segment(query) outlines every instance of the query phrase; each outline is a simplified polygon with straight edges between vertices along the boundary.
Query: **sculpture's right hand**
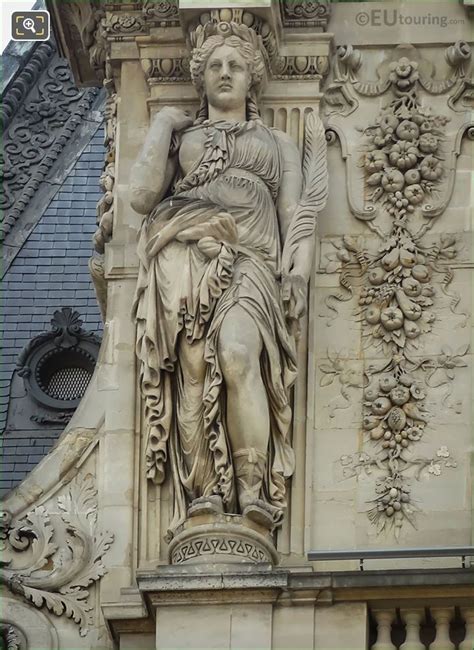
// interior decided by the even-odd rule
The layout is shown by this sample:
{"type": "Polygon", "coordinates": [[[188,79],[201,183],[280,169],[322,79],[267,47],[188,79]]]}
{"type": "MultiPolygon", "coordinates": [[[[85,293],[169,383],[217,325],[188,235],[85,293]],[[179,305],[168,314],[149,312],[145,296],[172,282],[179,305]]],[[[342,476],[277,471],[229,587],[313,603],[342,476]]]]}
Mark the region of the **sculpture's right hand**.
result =
{"type": "Polygon", "coordinates": [[[165,124],[169,126],[174,131],[180,131],[185,129],[193,124],[193,120],[191,116],[184,111],[175,107],[165,107],[155,116],[153,124],[155,123],[161,127],[165,124]]]}

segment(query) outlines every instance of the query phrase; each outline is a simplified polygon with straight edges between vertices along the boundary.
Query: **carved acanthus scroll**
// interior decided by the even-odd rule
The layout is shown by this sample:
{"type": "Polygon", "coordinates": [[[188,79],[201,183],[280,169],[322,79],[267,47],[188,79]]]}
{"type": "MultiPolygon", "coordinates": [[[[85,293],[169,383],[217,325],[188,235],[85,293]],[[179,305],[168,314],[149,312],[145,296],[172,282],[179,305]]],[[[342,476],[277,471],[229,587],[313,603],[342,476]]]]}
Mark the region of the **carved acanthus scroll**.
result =
{"type": "Polygon", "coordinates": [[[114,540],[112,532],[98,530],[96,492],[91,475],[71,483],[64,495],[56,499],[57,516],[44,506],[37,506],[21,519],[13,522],[10,513],[3,510],[1,520],[2,570],[0,581],[8,589],[22,597],[38,608],[45,608],[56,615],[71,618],[79,627],[80,636],[85,636],[94,622],[92,606],[88,602],[89,586],[98,581],[106,572],[102,559],[114,540]]]}

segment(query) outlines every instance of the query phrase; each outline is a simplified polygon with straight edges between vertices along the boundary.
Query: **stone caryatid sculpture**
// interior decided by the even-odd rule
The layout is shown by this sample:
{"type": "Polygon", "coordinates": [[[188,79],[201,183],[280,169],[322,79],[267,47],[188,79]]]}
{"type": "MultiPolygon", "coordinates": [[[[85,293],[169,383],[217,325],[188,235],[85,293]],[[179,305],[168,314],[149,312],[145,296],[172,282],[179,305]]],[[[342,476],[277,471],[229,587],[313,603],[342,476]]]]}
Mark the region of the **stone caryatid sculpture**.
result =
{"type": "Polygon", "coordinates": [[[132,172],[132,208],[146,215],[139,238],[140,269],[134,307],[137,329],[137,347],[148,430],[146,461],[148,476],[158,484],[163,481],[168,460],[173,480],[175,505],[171,533],[187,518],[205,513],[237,513],[270,531],[281,522],[285,506],[285,482],[294,472],[294,455],[288,438],[291,420],[290,389],[296,375],[294,326],[306,309],[308,279],[312,263],[316,214],[324,204],[327,184],[324,129],[315,114],[307,122],[303,167],[298,149],[286,133],[263,125],[256,101],[266,73],[266,62],[260,35],[243,24],[223,22],[200,25],[194,32],[190,74],[200,96],[200,109],[195,120],[176,107],[164,107],[154,118],[142,150],[132,172]]]}

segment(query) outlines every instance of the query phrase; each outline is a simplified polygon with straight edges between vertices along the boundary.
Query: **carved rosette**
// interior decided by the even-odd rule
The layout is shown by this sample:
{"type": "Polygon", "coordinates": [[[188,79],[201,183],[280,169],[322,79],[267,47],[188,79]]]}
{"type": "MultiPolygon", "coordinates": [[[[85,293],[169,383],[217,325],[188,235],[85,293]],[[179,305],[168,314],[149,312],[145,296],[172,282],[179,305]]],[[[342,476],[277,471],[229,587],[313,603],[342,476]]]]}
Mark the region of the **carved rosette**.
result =
{"type": "MultiPolygon", "coordinates": [[[[416,479],[425,467],[432,475],[440,475],[442,467],[456,467],[446,446],[441,447],[433,458],[419,457],[413,452],[429,430],[429,413],[424,403],[429,389],[443,385],[442,377],[453,378],[455,369],[466,365],[463,359],[469,348],[466,344],[455,351],[444,349],[438,358],[420,357],[426,335],[430,333],[436,320],[438,287],[449,298],[451,311],[464,318],[457,309],[460,299],[449,287],[454,275],[449,262],[458,255],[456,237],[444,234],[438,239],[426,237],[435,219],[445,211],[452,193],[460,138],[472,128],[472,122],[465,121],[463,109],[450,116],[436,113],[425,95],[450,95],[447,103],[454,111],[456,102],[469,91],[470,84],[465,78],[470,49],[461,41],[447,49],[446,58],[453,72],[446,80],[434,79],[431,65],[410,46],[395,50],[391,59],[380,66],[378,82],[360,81],[361,54],[349,46],[339,48],[336,76],[326,95],[330,143],[337,134],[343,142],[347,167],[348,197],[354,216],[363,221],[379,238],[377,249],[368,248],[363,237],[343,237],[330,264],[340,270],[340,282],[346,293],[328,297],[327,304],[333,312],[335,300],[346,300],[357,294],[359,307],[357,312],[366,346],[387,359],[365,371],[362,429],[375,452],[342,457],[345,477],[376,467],[384,474],[376,480],[376,493],[369,516],[379,532],[389,524],[397,536],[405,521],[415,525],[415,507],[410,488],[409,469],[416,479]],[[356,112],[362,99],[390,95],[375,121],[358,129],[362,135],[358,153],[348,150],[337,116],[347,117],[356,112]],[[354,198],[354,166],[362,168],[364,205],[360,207],[354,198]],[[447,125],[451,119],[456,120],[457,131],[448,140],[447,125]]],[[[339,360],[321,366],[324,379],[321,385],[329,385],[337,375],[343,387],[344,364],[339,360]]]]}
{"type": "MultiPolygon", "coordinates": [[[[66,494],[57,498],[53,514],[50,508],[41,505],[36,507],[19,520],[13,520],[9,512],[1,511],[0,532],[3,565],[0,581],[3,586],[40,609],[44,608],[56,615],[71,618],[79,627],[80,636],[85,636],[94,624],[93,608],[88,601],[89,587],[107,573],[102,558],[115,539],[112,533],[97,528],[97,500],[92,476],[88,475],[69,484],[66,494]]],[[[18,645],[21,649],[27,645],[18,645]]]]}

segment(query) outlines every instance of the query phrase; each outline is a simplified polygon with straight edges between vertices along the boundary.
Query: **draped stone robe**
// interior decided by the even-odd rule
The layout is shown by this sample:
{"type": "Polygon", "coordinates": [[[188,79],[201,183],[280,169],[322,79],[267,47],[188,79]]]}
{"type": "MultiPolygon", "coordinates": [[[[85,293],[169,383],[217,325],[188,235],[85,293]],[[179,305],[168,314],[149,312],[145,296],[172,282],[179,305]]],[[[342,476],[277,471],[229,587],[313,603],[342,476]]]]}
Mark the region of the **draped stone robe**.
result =
{"type": "Polygon", "coordinates": [[[285,321],[279,286],[281,245],[276,206],[282,172],[281,145],[273,130],[256,121],[242,123],[206,122],[190,128],[206,130],[205,152],[192,171],[175,184],[172,196],[158,204],[143,224],[139,239],[140,268],[134,307],[137,324],[137,354],[139,361],[148,432],[146,455],[148,476],[157,483],[163,482],[166,464],[169,458],[173,478],[175,507],[171,531],[186,518],[186,504],[200,496],[221,495],[226,512],[237,513],[237,500],[231,446],[226,423],[226,392],[217,352],[220,327],[234,305],[240,305],[254,321],[263,342],[260,366],[269,406],[271,432],[262,498],[274,507],[276,525],[281,519],[285,503],[285,481],[294,471],[294,456],[288,438],[291,417],[289,389],[296,376],[295,347],[285,321]],[[205,338],[206,375],[203,387],[184,383],[180,363],[179,340],[183,335],[189,343],[205,338]]]}

